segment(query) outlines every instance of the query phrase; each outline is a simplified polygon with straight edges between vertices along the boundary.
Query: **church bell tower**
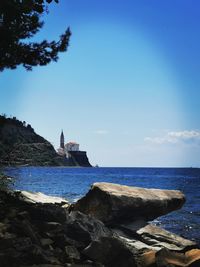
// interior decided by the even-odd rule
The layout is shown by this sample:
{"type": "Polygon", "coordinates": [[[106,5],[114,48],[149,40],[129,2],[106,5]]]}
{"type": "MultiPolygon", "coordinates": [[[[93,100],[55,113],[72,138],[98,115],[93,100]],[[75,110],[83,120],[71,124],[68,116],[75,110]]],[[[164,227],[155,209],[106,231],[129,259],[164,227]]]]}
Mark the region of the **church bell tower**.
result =
{"type": "Polygon", "coordinates": [[[60,148],[63,148],[64,150],[64,138],[63,129],[60,136],[60,148]]]}

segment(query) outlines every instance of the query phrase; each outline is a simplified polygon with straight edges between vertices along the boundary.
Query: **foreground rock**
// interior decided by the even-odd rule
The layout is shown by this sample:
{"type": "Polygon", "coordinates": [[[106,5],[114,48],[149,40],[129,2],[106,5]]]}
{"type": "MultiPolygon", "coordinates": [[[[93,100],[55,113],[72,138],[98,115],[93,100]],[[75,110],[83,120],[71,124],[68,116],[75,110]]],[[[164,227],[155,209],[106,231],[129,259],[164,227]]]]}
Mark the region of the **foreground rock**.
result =
{"type": "MultiPolygon", "coordinates": [[[[129,222],[118,222],[105,226],[104,223],[93,216],[85,214],[78,210],[73,210],[73,205],[69,205],[66,200],[58,198],[46,196],[40,193],[20,192],[10,192],[0,191],[0,267],[7,267],[87,267],[91,266],[96,267],[183,267],[195,267],[199,266],[200,258],[200,251],[195,243],[178,236],[152,225],[147,224],[146,219],[132,216],[129,222]]],[[[126,209],[126,196],[123,200],[124,209],[126,209]]],[[[117,186],[110,184],[111,192],[117,186]]],[[[130,202],[128,198],[127,204],[129,209],[130,202]]],[[[111,208],[111,218],[113,218],[113,211],[111,208]]],[[[102,210],[99,201],[98,203],[100,210],[102,210]]],[[[145,192],[137,189],[137,192],[145,192]]],[[[122,204],[118,205],[122,210],[122,204]]],[[[102,202],[103,208],[106,203],[102,202]]],[[[129,188],[129,195],[132,188],[129,188]]],[[[140,194],[143,200],[144,195],[140,194]]],[[[123,195],[126,192],[122,190],[123,195]]],[[[170,194],[167,194],[167,200],[170,194]]],[[[119,210],[115,214],[119,214],[119,210]]]]}
{"type": "MultiPolygon", "coordinates": [[[[123,241],[119,240],[113,232],[109,229],[100,221],[90,216],[77,211],[71,211],[70,213],[68,208],[64,208],[60,203],[43,203],[40,201],[49,197],[43,197],[38,201],[32,199],[32,194],[25,192],[0,192],[0,266],[5,267],[26,267],[30,266],[41,267],[47,267],[88,266],[95,266],[99,267],[104,266],[126,267],[137,266],[131,250],[125,245],[123,241]],[[103,246],[102,252],[97,257],[97,252],[93,251],[94,244],[99,244],[99,248],[103,246]],[[27,196],[31,197],[31,202],[29,197],[27,202],[27,196]]],[[[38,194],[33,194],[34,198],[38,194]]]]}
{"type": "Polygon", "coordinates": [[[185,198],[182,192],[173,190],[147,189],[143,188],[124,186],[116,184],[104,183],[95,183],[85,197],[81,198],[74,206],[74,210],[78,210],[86,214],[89,214],[102,221],[109,224],[127,221],[133,221],[143,219],[141,220],[147,221],[152,220],[160,216],[181,208],[185,201],[185,198]]]}
{"type": "Polygon", "coordinates": [[[62,206],[62,202],[53,204],[49,203],[50,198],[42,196],[38,201],[31,201],[27,196],[32,197],[32,195],[36,196],[38,194],[31,194],[27,192],[0,192],[0,267],[46,266],[50,267],[55,266],[74,266],[80,264],[80,266],[102,266],[100,263],[91,261],[91,259],[85,256],[82,252],[93,240],[97,240],[104,236],[112,236],[112,232],[105,227],[103,223],[97,220],[79,212],[73,212],[69,213],[67,209],[62,206]]]}

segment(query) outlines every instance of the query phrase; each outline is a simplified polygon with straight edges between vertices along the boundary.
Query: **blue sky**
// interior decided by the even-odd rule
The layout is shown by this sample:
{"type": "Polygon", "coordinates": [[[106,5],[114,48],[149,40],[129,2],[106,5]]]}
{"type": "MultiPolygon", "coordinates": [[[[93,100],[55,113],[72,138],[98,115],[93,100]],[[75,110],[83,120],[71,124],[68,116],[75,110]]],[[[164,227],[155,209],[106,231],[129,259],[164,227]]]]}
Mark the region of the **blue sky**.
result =
{"type": "Polygon", "coordinates": [[[200,166],[200,88],[200,21],[199,12],[200,4],[198,0],[170,0],[166,1],[154,0],[125,0],[61,0],[59,4],[51,5],[49,16],[44,16],[45,24],[35,40],[54,39],[64,31],[67,26],[71,27],[72,35],[68,52],[61,55],[60,60],[45,67],[37,67],[30,73],[20,67],[16,70],[6,70],[0,74],[0,112],[15,116],[30,123],[37,133],[50,140],[57,149],[59,142],[59,136],[62,128],[67,141],[78,141],[82,150],[87,150],[91,163],[106,166],[200,166]]]}

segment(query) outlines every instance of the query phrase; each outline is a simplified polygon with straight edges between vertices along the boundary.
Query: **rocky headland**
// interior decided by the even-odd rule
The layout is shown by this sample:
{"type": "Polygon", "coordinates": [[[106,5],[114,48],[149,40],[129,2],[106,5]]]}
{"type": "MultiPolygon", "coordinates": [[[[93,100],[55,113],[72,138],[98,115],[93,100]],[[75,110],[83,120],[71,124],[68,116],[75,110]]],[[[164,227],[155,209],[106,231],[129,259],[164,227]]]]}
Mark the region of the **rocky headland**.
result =
{"type": "Polygon", "coordinates": [[[41,193],[34,193],[23,191],[0,191],[0,266],[5,267],[52,267],[77,266],[133,267],[181,267],[195,267],[200,266],[200,251],[198,245],[194,242],[167,231],[148,222],[171,211],[181,208],[185,201],[184,195],[179,191],[138,188],[106,183],[95,183],[83,198],[72,204],[61,198],[47,196],[41,193]]]}
{"type": "Polygon", "coordinates": [[[41,136],[36,133],[30,124],[27,124],[24,120],[23,122],[19,121],[16,117],[8,118],[4,115],[5,116],[0,115],[0,166],[72,166],[91,167],[88,159],[86,153],[74,153],[69,160],[64,156],[58,155],[51,143],[41,136]]]}

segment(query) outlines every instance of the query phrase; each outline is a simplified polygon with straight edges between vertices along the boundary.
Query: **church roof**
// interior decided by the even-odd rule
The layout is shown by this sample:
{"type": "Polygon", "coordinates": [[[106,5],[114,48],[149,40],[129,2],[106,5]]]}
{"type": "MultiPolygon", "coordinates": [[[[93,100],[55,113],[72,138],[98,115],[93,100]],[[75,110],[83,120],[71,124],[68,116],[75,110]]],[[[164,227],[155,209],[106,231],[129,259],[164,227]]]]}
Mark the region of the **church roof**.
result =
{"type": "Polygon", "coordinates": [[[78,146],[78,143],[73,141],[71,141],[66,144],[77,144],[78,146]]]}

